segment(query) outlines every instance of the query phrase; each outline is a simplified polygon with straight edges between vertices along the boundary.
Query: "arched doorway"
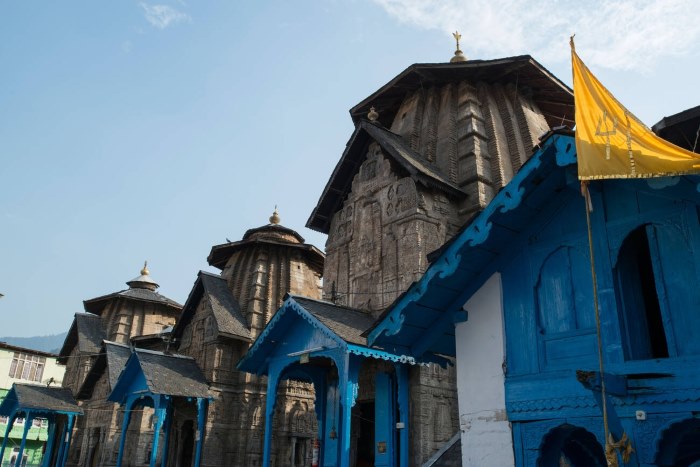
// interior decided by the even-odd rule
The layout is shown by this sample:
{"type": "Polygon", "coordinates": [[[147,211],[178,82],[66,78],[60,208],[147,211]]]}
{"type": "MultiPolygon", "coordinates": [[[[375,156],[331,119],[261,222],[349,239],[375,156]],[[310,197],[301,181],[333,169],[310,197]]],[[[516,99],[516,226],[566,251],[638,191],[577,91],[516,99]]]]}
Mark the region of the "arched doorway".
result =
{"type": "Polygon", "coordinates": [[[694,418],[690,418],[670,425],[661,436],[655,462],[655,464],[661,467],[668,467],[672,466],[685,467],[700,465],[700,420],[694,418]]]}
{"type": "Polygon", "coordinates": [[[553,429],[544,437],[540,449],[540,455],[537,462],[537,467],[558,467],[562,466],[573,467],[603,467],[607,466],[603,447],[592,433],[583,428],[568,424],[564,424],[553,429]]]}

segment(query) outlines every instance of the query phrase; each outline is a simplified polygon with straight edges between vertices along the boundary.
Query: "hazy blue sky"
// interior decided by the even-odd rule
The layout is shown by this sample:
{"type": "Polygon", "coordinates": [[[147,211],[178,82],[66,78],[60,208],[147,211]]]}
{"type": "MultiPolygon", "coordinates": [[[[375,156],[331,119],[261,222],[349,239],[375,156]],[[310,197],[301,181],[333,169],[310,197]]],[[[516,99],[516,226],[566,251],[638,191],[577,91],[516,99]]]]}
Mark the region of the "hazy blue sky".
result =
{"type": "Polygon", "coordinates": [[[486,59],[529,53],[566,83],[571,83],[567,36],[575,31],[578,53],[612,92],[647,124],[700,103],[697,82],[700,8],[694,0],[591,2],[566,1],[534,2],[503,0],[205,1],[106,2],[84,1],[56,2],[23,0],[0,2],[0,278],[2,335],[27,336],[65,331],[84,300],[122,289],[146,260],[163,294],[184,304],[198,270],[207,269],[206,258],[212,245],[240,239],[246,229],[263,225],[277,204],[284,225],[298,230],[309,242],[323,249],[325,237],[303,227],[353,129],[347,110],[414,62],[442,62],[450,59],[454,46],[450,32],[457,28],[463,33],[462,48],[468,57],[486,59]]]}

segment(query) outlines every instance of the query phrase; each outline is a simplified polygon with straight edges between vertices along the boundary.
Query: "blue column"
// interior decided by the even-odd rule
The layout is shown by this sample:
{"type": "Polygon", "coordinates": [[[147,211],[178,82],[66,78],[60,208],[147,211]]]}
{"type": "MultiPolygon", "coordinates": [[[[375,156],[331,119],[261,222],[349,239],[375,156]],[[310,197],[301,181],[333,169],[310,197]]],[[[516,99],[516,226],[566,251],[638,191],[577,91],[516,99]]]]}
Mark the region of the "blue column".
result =
{"type": "Polygon", "coordinates": [[[169,396],[165,396],[166,403],[165,416],[164,427],[163,425],[164,436],[163,451],[161,463],[161,467],[167,467],[168,452],[169,446],[170,430],[172,415],[172,400],[169,396]]]}
{"type": "Polygon", "coordinates": [[[325,405],[326,409],[324,416],[324,430],[322,439],[323,463],[324,467],[337,467],[339,458],[337,433],[340,422],[340,406],[339,381],[334,380],[325,384],[325,391],[323,396],[326,401],[325,405]],[[331,430],[335,431],[335,438],[331,440],[330,435],[331,430]]]}
{"type": "Polygon", "coordinates": [[[29,428],[31,427],[33,418],[31,412],[27,411],[25,414],[25,418],[23,434],[19,450],[18,456],[15,463],[15,467],[21,467],[23,453],[26,443],[26,439],[28,432],[29,428]]]}
{"type": "Polygon", "coordinates": [[[11,431],[16,417],[14,411],[11,416],[8,417],[8,419],[4,437],[3,440],[2,445],[0,448],[0,463],[2,463],[3,458],[8,439],[9,439],[9,435],[11,431]]]}
{"type": "Polygon", "coordinates": [[[62,458],[65,447],[65,443],[63,441],[65,437],[66,433],[66,422],[62,425],[61,429],[61,433],[59,437],[57,438],[58,448],[58,452],[56,458],[56,463],[58,464],[62,458]]]}
{"type": "Polygon", "coordinates": [[[68,418],[65,435],[63,442],[63,448],[61,457],[57,461],[56,467],[64,467],[68,457],[69,449],[72,437],[72,433],[75,419],[75,414],[68,414],[68,418]]]}
{"type": "Polygon", "coordinates": [[[51,415],[47,417],[49,428],[47,436],[47,441],[46,448],[42,460],[41,467],[49,467],[51,460],[53,448],[55,443],[56,429],[56,423],[55,416],[51,415]]]}
{"type": "Polygon", "coordinates": [[[358,389],[357,384],[359,365],[359,360],[346,353],[344,356],[344,361],[343,368],[338,368],[340,384],[341,415],[339,419],[339,453],[340,457],[338,466],[342,467],[349,467],[350,459],[351,423],[351,415],[358,389]]]}
{"type": "Polygon", "coordinates": [[[160,397],[156,400],[154,400],[154,415],[156,418],[153,435],[152,447],[150,461],[150,467],[156,467],[159,443],[159,439],[161,430],[166,416],[166,411],[163,406],[162,397],[160,397]]]}
{"type": "MultiPolygon", "coordinates": [[[[312,379],[315,397],[314,404],[318,425],[318,430],[317,437],[319,441],[320,447],[318,454],[319,458],[319,465],[323,465],[323,456],[325,445],[324,435],[326,431],[326,427],[325,418],[327,407],[326,403],[327,399],[326,376],[325,372],[317,371],[312,379]]],[[[314,448],[313,443],[312,445],[312,451],[314,448]]]]}
{"type": "Polygon", "coordinates": [[[280,370],[276,367],[278,366],[270,364],[268,372],[267,390],[266,397],[265,423],[263,459],[262,467],[270,467],[270,455],[273,426],[273,422],[274,410],[276,402],[278,381],[280,374],[280,370]]]}
{"type": "Polygon", "coordinates": [[[125,406],[125,410],[122,424],[121,433],[117,463],[117,467],[121,467],[122,465],[126,436],[129,423],[131,415],[131,410],[134,400],[130,397],[128,397],[125,406]]]}
{"type": "Polygon", "coordinates": [[[403,423],[403,428],[399,429],[399,467],[409,467],[409,377],[408,375],[409,369],[406,365],[398,364],[395,367],[397,378],[397,397],[399,417],[399,422],[403,423]]]}
{"type": "Polygon", "coordinates": [[[379,371],[375,376],[375,467],[390,467],[394,465],[394,435],[395,425],[394,420],[395,408],[392,379],[390,375],[379,371]]]}
{"type": "Polygon", "coordinates": [[[204,436],[205,422],[206,412],[207,408],[206,399],[202,398],[197,398],[197,427],[196,436],[195,459],[194,467],[200,467],[202,449],[204,436]]]}

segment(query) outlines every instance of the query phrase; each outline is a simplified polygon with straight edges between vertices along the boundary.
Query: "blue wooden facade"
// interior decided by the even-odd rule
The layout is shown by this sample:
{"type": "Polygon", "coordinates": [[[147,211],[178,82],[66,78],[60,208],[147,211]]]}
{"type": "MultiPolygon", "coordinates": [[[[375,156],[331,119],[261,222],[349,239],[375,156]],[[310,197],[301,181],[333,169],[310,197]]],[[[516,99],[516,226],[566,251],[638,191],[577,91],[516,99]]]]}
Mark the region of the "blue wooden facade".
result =
{"type": "MultiPolygon", "coordinates": [[[[455,355],[454,340],[448,343],[455,322],[468,319],[468,311],[460,317],[463,304],[496,272],[501,274],[506,355],[504,362],[507,418],[511,421],[516,465],[606,465],[597,338],[585,206],[577,176],[573,134],[560,133],[550,135],[492,203],[437,253],[424,277],[400,298],[370,333],[368,341],[417,358],[429,351],[455,355]]],[[[609,427],[616,441],[626,434],[634,450],[627,465],[651,466],[692,465],[700,460],[700,375],[700,286],[700,176],[639,180],[604,180],[590,183],[592,207],[591,219],[600,312],[603,362],[609,427]]]]}
{"type": "Polygon", "coordinates": [[[372,318],[363,313],[326,302],[288,295],[283,304],[239,364],[238,369],[268,377],[267,389],[263,467],[269,467],[275,407],[279,382],[285,378],[313,383],[315,391],[315,408],[318,422],[319,466],[350,467],[351,461],[351,435],[353,412],[360,387],[359,375],[363,363],[369,359],[384,361],[390,365],[391,370],[378,372],[374,376],[374,390],[373,439],[369,441],[374,466],[408,466],[408,365],[417,363],[413,358],[366,347],[362,333],[372,322],[372,318]]]}

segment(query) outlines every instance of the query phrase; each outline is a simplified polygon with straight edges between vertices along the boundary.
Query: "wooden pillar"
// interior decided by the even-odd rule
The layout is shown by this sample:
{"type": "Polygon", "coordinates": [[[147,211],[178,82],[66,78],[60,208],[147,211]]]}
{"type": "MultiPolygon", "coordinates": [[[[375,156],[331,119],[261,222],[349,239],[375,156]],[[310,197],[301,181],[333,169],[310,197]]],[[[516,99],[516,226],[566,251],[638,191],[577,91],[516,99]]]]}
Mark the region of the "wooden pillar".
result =
{"type": "Polygon", "coordinates": [[[359,361],[347,353],[344,355],[342,368],[339,366],[338,370],[339,374],[339,384],[341,405],[341,413],[339,419],[339,447],[338,451],[340,458],[338,464],[341,467],[350,467],[350,457],[351,425],[352,419],[351,414],[357,393],[357,383],[359,368],[359,361]]]}
{"type": "Polygon", "coordinates": [[[3,458],[10,433],[14,424],[16,418],[16,414],[14,411],[11,416],[8,417],[8,422],[6,428],[5,433],[2,444],[0,448],[0,463],[2,463],[3,458]]]}
{"type": "Polygon", "coordinates": [[[198,467],[200,466],[203,443],[204,436],[205,422],[207,406],[207,399],[203,398],[197,398],[197,428],[196,435],[195,456],[195,460],[194,467],[198,467]]]}
{"type": "Polygon", "coordinates": [[[390,375],[383,372],[378,372],[375,376],[375,444],[374,448],[375,452],[375,467],[390,467],[394,465],[394,442],[395,426],[394,419],[396,410],[393,383],[390,375]]]}
{"type": "Polygon", "coordinates": [[[64,423],[61,427],[61,433],[59,437],[57,438],[58,446],[58,450],[56,458],[56,463],[58,464],[59,463],[64,451],[65,447],[63,440],[65,436],[66,432],[66,423],[64,423]]]}
{"type": "Polygon", "coordinates": [[[161,467],[166,467],[167,465],[168,454],[170,434],[171,429],[172,417],[172,400],[169,396],[165,396],[166,398],[165,419],[163,431],[164,431],[164,436],[163,451],[161,463],[161,467]]]}
{"type": "Polygon", "coordinates": [[[61,457],[57,461],[56,467],[61,467],[65,466],[68,456],[70,444],[71,443],[73,427],[75,419],[76,414],[68,414],[68,419],[64,438],[62,441],[63,448],[61,457]]]}
{"type": "Polygon", "coordinates": [[[271,443],[272,439],[274,410],[276,402],[278,381],[280,374],[280,370],[271,364],[269,367],[268,375],[266,399],[265,422],[265,426],[263,450],[263,460],[262,467],[270,467],[271,443]]]}
{"type": "Polygon", "coordinates": [[[409,467],[409,385],[408,366],[401,364],[395,364],[397,379],[397,397],[399,416],[399,422],[402,423],[402,428],[399,429],[399,467],[409,467]]]}
{"type": "Polygon", "coordinates": [[[32,415],[30,411],[25,412],[25,420],[23,434],[22,439],[20,445],[18,456],[15,462],[15,467],[20,467],[22,462],[23,451],[24,451],[26,444],[26,440],[28,431],[32,424],[32,415]]]}
{"type": "Polygon", "coordinates": [[[117,467],[121,467],[122,465],[126,435],[131,415],[131,410],[134,400],[133,398],[129,397],[125,405],[125,409],[122,426],[117,462],[117,467]]]}
{"type": "Polygon", "coordinates": [[[150,467],[156,467],[159,443],[160,433],[162,429],[164,421],[166,417],[166,410],[163,406],[162,397],[159,397],[157,401],[154,400],[154,407],[155,411],[154,415],[156,418],[153,435],[152,447],[150,459],[150,467]]]}
{"type": "Polygon", "coordinates": [[[47,442],[46,446],[42,460],[41,467],[49,467],[51,462],[52,452],[54,447],[56,435],[56,418],[53,414],[47,417],[49,428],[47,436],[47,442]]]}
{"type": "MultiPolygon", "coordinates": [[[[314,387],[315,400],[314,404],[318,425],[318,429],[317,438],[320,442],[320,448],[318,454],[319,464],[323,464],[322,460],[325,447],[326,417],[327,403],[327,393],[326,374],[323,372],[319,371],[313,376],[312,380],[314,387]]],[[[312,452],[315,447],[312,443],[312,452]]]]}

